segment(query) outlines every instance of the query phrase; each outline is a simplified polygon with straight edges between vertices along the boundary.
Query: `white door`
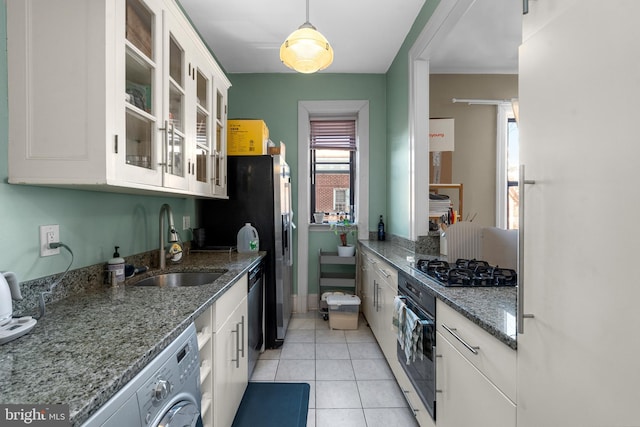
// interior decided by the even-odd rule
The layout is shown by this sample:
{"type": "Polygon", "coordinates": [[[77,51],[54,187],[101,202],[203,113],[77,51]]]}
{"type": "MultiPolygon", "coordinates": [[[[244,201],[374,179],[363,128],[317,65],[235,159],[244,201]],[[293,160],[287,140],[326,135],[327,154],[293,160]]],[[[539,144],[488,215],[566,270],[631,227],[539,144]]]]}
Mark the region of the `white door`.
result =
{"type": "Polygon", "coordinates": [[[640,341],[637,334],[640,318],[637,302],[640,297],[640,285],[633,272],[637,264],[640,224],[634,217],[640,210],[639,177],[640,140],[637,123],[640,112],[640,30],[640,2],[633,0],[596,1],[564,1],[560,10],[551,6],[554,0],[529,1],[529,14],[524,16],[525,39],[520,52],[520,158],[526,169],[526,178],[537,182],[525,187],[524,313],[536,316],[523,322],[524,332],[518,336],[518,427],[639,425],[638,398],[640,341]]]}

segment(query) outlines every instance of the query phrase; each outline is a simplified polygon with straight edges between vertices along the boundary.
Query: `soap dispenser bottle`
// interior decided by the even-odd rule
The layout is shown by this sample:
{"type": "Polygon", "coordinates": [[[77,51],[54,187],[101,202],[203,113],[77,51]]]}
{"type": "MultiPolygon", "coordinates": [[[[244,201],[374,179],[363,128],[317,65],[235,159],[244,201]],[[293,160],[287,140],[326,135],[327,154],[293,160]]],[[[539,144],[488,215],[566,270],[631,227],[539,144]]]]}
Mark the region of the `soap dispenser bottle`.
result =
{"type": "Polygon", "coordinates": [[[115,250],[113,254],[113,258],[108,260],[108,269],[110,276],[115,272],[116,280],[119,284],[120,283],[124,282],[125,278],[125,262],[124,258],[122,258],[118,252],[119,246],[115,246],[115,250]]]}

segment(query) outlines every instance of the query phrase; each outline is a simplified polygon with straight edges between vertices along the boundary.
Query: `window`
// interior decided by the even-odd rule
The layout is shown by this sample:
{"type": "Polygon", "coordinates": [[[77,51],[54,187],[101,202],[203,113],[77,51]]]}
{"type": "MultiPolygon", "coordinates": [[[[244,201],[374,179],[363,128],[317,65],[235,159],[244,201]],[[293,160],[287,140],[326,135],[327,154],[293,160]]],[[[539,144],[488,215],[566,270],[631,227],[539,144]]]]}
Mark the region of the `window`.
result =
{"type": "Polygon", "coordinates": [[[518,127],[515,118],[509,118],[507,125],[507,214],[507,229],[518,229],[519,227],[519,175],[519,136],[518,127]]]}
{"type": "Polygon", "coordinates": [[[518,188],[519,162],[519,133],[513,105],[509,103],[500,103],[498,107],[497,157],[496,170],[497,179],[496,192],[496,226],[505,229],[518,229],[518,222],[519,192],[518,188]]]}
{"type": "Polygon", "coordinates": [[[310,118],[310,212],[325,212],[325,220],[334,221],[342,217],[346,217],[355,220],[354,204],[354,194],[356,170],[356,119],[336,119],[310,118]]]}

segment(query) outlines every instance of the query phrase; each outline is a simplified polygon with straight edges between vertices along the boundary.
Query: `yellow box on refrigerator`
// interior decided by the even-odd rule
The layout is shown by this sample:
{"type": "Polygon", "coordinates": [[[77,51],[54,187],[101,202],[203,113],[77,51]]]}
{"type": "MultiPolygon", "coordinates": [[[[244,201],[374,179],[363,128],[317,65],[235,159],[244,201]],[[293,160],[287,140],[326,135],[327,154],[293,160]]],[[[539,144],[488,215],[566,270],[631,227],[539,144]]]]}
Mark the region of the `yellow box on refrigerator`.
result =
{"type": "Polygon", "coordinates": [[[268,128],[263,120],[253,119],[232,119],[227,122],[228,131],[227,138],[227,155],[266,155],[268,148],[269,132],[268,128]]]}

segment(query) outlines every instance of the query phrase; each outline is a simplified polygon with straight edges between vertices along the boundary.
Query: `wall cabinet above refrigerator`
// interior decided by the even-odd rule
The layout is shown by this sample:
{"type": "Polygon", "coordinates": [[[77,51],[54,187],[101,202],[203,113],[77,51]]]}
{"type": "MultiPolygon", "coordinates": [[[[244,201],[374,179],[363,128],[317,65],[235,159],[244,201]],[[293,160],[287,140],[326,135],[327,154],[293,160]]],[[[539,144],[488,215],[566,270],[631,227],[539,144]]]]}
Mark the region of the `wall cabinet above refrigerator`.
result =
{"type": "Polygon", "coordinates": [[[207,197],[226,197],[225,176],[226,98],[230,83],[174,0],[104,0],[87,2],[83,0],[7,0],[7,27],[9,102],[9,183],[43,185],[134,193],[146,192],[207,197]]]}

